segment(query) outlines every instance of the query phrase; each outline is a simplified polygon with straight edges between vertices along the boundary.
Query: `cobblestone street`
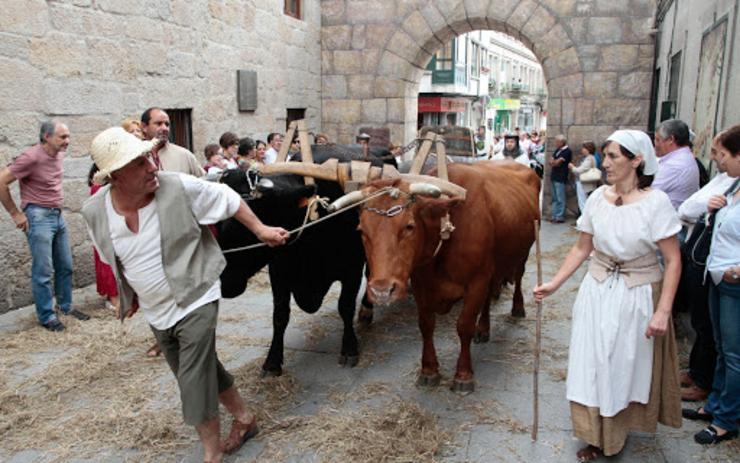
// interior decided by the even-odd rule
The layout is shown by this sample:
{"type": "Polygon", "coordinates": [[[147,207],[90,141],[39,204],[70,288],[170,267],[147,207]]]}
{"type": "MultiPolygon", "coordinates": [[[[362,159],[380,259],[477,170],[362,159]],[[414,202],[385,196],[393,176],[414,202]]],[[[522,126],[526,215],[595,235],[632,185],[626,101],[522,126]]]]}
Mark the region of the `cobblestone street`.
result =
{"type": "MultiPolygon", "coordinates": [[[[238,387],[261,417],[262,433],[226,462],[275,461],[306,462],[364,460],[345,451],[353,442],[333,442],[328,438],[341,439],[353,429],[369,429],[366,420],[404,418],[422,413],[430,423],[429,444],[441,443],[440,452],[423,460],[446,462],[573,461],[580,442],[572,438],[565,384],[570,311],[584,269],[544,305],[542,360],[540,378],[540,427],[538,443],[531,442],[532,404],[532,370],[535,312],[530,295],[535,277],[535,264],[531,258],[525,278],[526,320],[510,319],[510,290],[493,306],[491,342],[473,346],[476,392],[463,397],[448,390],[458,351],[453,314],[438,318],[436,342],[443,378],[440,387],[424,390],[414,385],[422,351],[413,301],[376,309],[373,327],[359,331],[361,354],[359,365],[351,369],[337,366],[341,321],[335,310],[337,291],[332,291],[319,314],[309,315],[294,309],[286,337],[284,376],[276,379],[259,379],[259,370],[271,337],[271,297],[264,273],[251,282],[246,295],[222,302],[218,330],[218,349],[227,368],[235,375],[238,387]]],[[[3,356],[0,367],[3,377],[0,460],[13,463],[54,461],[97,462],[142,461],[200,462],[202,453],[194,431],[182,424],[175,381],[162,359],[147,359],[143,353],[152,338],[140,315],[125,323],[123,336],[115,319],[102,308],[92,311],[95,319],[85,324],[71,322],[66,334],[49,334],[34,324],[29,308],[0,316],[3,356]],[[17,401],[25,400],[31,409],[17,410],[17,401]],[[37,351],[19,351],[26,345],[36,346],[37,351]],[[74,365],[87,365],[82,371],[71,371],[74,365]]],[[[704,450],[690,438],[700,425],[685,421],[683,429],[660,428],[657,436],[631,436],[625,450],[611,461],[652,462],[737,461],[737,442],[704,450]]],[[[542,232],[544,276],[552,275],[577,235],[570,226],[545,224],[542,232]]],[[[77,300],[88,307],[97,304],[93,287],[77,292],[77,300]]],[[[382,434],[375,446],[388,446],[389,460],[394,461],[395,441],[382,434]]],[[[426,440],[413,443],[424,449],[426,440]]],[[[222,434],[229,424],[224,418],[222,434]]],[[[392,423],[402,429],[405,423],[392,423]]]]}

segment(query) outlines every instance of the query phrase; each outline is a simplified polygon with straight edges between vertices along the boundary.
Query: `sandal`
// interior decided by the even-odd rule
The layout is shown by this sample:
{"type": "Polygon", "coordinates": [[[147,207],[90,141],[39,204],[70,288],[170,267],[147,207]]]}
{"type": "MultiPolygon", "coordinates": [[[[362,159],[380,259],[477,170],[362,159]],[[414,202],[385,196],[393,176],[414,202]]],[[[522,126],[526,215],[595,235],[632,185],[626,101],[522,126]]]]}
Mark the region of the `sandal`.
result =
{"type": "Polygon", "coordinates": [[[703,445],[716,444],[726,440],[730,440],[738,437],[738,430],[730,431],[726,431],[724,435],[719,435],[716,429],[712,424],[705,429],[694,435],[694,440],[698,443],[703,445]]]}
{"type": "Polygon", "coordinates": [[[602,449],[592,445],[587,445],[587,446],[579,450],[576,455],[579,461],[582,462],[592,461],[604,455],[602,449]]]}
{"type": "Polygon", "coordinates": [[[158,357],[161,353],[162,352],[160,346],[156,343],[150,347],[146,352],[146,356],[151,358],[158,357]]]}
{"type": "Polygon", "coordinates": [[[242,447],[246,441],[258,434],[259,429],[256,423],[256,417],[254,417],[250,423],[243,423],[235,419],[232,424],[232,427],[229,436],[221,444],[221,451],[226,454],[230,454],[236,451],[242,447]]]}

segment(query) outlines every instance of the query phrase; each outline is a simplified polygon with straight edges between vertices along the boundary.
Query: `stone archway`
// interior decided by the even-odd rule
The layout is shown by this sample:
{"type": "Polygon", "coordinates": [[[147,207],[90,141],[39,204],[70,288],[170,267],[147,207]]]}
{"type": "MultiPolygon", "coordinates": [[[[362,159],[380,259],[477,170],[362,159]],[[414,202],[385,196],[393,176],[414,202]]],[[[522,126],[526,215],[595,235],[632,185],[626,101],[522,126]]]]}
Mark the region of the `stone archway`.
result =
{"type": "Polygon", "coordinates": [[[418,87],[424,68],[434,52],[453,37],[472,30],[488,29],[506,32],[528,45],[542,63],[548,90],[548,138],[563,132],[573,147],[586,139],[601,140],[615,129],[631,127],[643,129],[647,126],[654,47],[651,31],[656,0],[634,0],[619,2],[602,0],[322,0],[322,128],[334,141],[350,143],[360,126],[384,126],[389,128],[393,142],[408,142],[415,136],[418,87]]]}

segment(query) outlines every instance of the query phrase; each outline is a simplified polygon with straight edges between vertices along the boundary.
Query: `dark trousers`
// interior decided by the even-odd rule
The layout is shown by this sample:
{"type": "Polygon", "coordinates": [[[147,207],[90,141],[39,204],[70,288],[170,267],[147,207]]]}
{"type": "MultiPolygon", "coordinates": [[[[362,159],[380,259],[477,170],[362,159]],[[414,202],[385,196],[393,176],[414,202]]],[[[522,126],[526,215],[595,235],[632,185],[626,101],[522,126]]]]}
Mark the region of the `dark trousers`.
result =
{"type": "Polygon", "coordinates": [[[164,354],[166,360],[177,380],[180,391],[184,421],[190,425],[197,426],[210,419],[218,417],[219,409],[219,395],[233,386],[233,378],[224,368],[217,356],[215,346],[215,335],[218,313],[218,300],[202,306],[190,313],[172,327],[162,331],[151,327],[157,341],[164,354]]]}
{"type": "Polygon", "coordinates": [[[689,374],[696,385],[704,390],[711,390],[713,382],[717,355],[715,348],[714,334],[708,304],[710,281],[702,285],[704,269],[689,263],[683,269],[684,274],[682,278],[689,288],[683,293],[691,315],[691,324],[696,334],[696,338],[690,353],[689,366],[689,374]]]}

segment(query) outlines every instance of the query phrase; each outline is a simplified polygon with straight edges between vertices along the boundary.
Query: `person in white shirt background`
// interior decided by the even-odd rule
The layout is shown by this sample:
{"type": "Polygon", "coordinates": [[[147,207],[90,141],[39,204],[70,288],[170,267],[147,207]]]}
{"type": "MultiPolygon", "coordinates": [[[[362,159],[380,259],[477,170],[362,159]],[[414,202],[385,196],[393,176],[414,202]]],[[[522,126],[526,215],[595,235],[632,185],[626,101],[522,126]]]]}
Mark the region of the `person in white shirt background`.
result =
{"type": "Polygon", "coordinates": [[[283,142],[283,136],[278,133],[270,133],[267,138],[267,143],[270,147],[265,151],[264,160],[264,164],[270,164],[276,162],[277,158],[283,142]]]}

